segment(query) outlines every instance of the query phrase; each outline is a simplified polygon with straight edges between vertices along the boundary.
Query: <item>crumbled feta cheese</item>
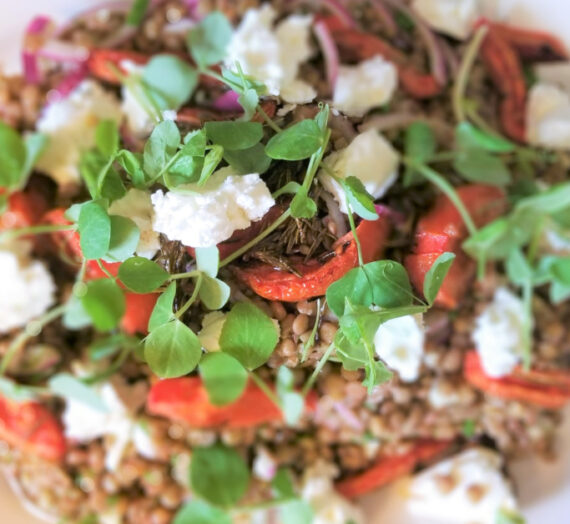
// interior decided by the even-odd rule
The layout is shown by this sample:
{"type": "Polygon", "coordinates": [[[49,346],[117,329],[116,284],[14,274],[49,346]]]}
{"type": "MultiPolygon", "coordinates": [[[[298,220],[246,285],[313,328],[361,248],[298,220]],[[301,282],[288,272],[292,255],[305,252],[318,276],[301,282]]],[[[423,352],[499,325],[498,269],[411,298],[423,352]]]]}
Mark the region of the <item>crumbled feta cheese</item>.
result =
{"type": "Polygon", "coordinates": [[[428,401],[433,408],[440,409],[450,407],[458,404],[460,400],[460,395],[458,389],[447,387],[445,383],[440,380],[435,380],[431,386],[428,395],[428,401]]]}
{"type": "Polygon", "coordinates": [[[556,149],[570,149],[570,96],[567,92],[556,86],[542,83],[538,83],[531,88],[528,98],[526,111],[527,133],[527,139],[531,144],[556,149]]]}
{"type": "Polygon", "coordinates": [[[495,524],[497,512],[502,509],[516,512],[517,504],[510,483],[501,473],[502,457],[496,452],[481,447],[467,450],[447,460],[440,462],[415,476],[409,485],[409,497],[408,508],[412,514],[426,520],[449,523],[495,524]],[[453,487],[449,489],[441,489],[440,478],[450,478],[453,487]]]}
{"type": "Polygon", "coordinates": [[[87,442],[102,437],[106,437],[107,454],[105,458],[105,465],[108,470],[115,471],[119,465],[129,443],[133,443],[138,453],[148,458],[155,458],[156,452],[153,443],[145,429],[135,420],[132,409],[127,406],[112,384],[107,382],[98,387],[98,392],[107,410],[98,410],[80,401],[68,398],[62,418],[67,438],[73,439],[81,442],[87,442]]]}
{"type": "Polygon", "coordinates": [[[220,351],[219,341],[224,323],[227,315],[219,311],[213,311],[205,315],[202,320],[202,328],[198,334],[198,338],[202,346],[206,351],[211,352],[220,351]]]}
{"type": "Polygon", "coordinates": [[[37,130],[47,135],[48,141],[46,148],[37,163],[37,169],[48,174],[61,186],[75,185],[79,180],[79,171],[78,167],[81,154],[95,145],[95,128],[100,121],[109,119],[119,122],[121,117],[119,104],[115,96],[111,93],[107,92],[93,80],[85,80],[67,97],[49,104],[43,112],[37,123],[37,130]]]}
{"type": "Polygon", "coordinates": [[[252,469],[254,476],[261,480],[269,482],[274,478],[277,472],[278,464],[274,456],[264,447],[259,447],[257,450],[252,469]]]}
{"type": "Polygon", "coordinates": [[[424,335],[422,315],[408,315],[390,320],[380,325],[374,337],[375,353],[384,361],[389,368],[397,371],[401,379],[406,382],[412,382],[418,379],[424,348],[424,335]]]}
{"type": "Polygon", "coordinates": [[[315,98],[316,92],[309,84],[297,78],[299,66],[311,57],[312,53],[310,42],[310,28],[312,16],[291,15],[279,23],[273,32],[273,26],[276,16],[275,10],[266,3],[260,9],[249,9],[245,14],[239,26],[235,31],[228,47],[228,53],[224,63],[229,68],[237,72],[237,63],[242,68],[243,72],[264,83],[271,95],[281,96],[286,102],[297,103],[308,103],[315,98]]]}
{"type": "Polygon", "coordinates": [[[140,233],[140,237],[136,252],[140,256],[151,259],[160,248],[159,234],[153,230],[152,224],[154,216],[150,193],[141,189],[131,188],[122,198],[115,201],[109,206],[109,215],[119,215],[133,220],[139,229],[140,233]]]}
{"type": "Polygon", "coordinates": [[[180,240],[185,246],[198,247],[210,247],[230,238],[234,231],[247,228],[254,221],[262,218],[275,202],[271,195],[267,186],[258,174],[238,175],[227,175],[227,170],[222,169],[212,175],[202,188],[195,183],[179,187],[185,192],[170,191],[165,194],[160,190],[151,196],[155,214],[153,230],[163,233],[171,240],[180,240]]]}
{"type": "Polygon", "coordinates": [[[493,300],[476,319],[472,337],[480,357],[483,369],[488,376],[497,378],[509,374],[521,359],[521,351],[524,345],[524,331],[523,320],[525,316],[524,306],[521,299],[502,286],[496,290],[493,300]]]}
{"type": "Polygon", "coordinates": [[[399,158],[398,153],[394,150],[389,142],[375,130],[371,129],[356,136],[346,148],[333,152],[323,162],[326,169],[320,169],[318,176],[320,182],[333,196],[339,204],[340,210],[344,213],[348,213],[345,192],[341,185],[326,172],[330,171],[336,177],[341,179],[354,176],[360,179],[368,192],[376,199],[381,198],[396,180],[398,172],[399,158]]]}
{"type": "Polygon", "coordinates": [[[30,245],[24,242],[13,242],[9,244],[0,244],[0,286],[2,290],[0,294],[0,333],[7,333],[13,329],[26,326],[32,320],[43,314],[54,303],[56,287],[50,273],[43,263],[29,258],[30,245]]]}
{"type": "Polygon", "coordinates": [[[461,40],[466,39],[471,33],[475,22],[482,14],[482,9],[480,0],[413,0],[412,7],[433,29],[449,35],[461,40]]]}
{"type": "Polygon", "coordinates": [[[395,65],[380,56],[379,54],[354,66],[340,65],[334,89],[333,100],[334,107],[349,116],[360,117],[372,109],[384,105],[390,101],[397,86],[398,74],[395,65]]]}
{"type": "Polygon", "coordinates": [[[570,61],[561,62],[557,61],[555,62],[545,62],[539,63],[534,66],[534,71],[539,83],[558,86],[567,92],[570,92],[570,61]]]}
{"type": "Polygon", "coordinates": [[[347,500],[334,490],[333,479],[337,473],[337,468],[333,465],[320,460],[314,465],[306,469],[303,480],[302,497],[310,503],[314,512],[312,524],[345,524],[350,521],[356,524],[361,524],[365,521],[362,512],[358,507],[347,500]]]}

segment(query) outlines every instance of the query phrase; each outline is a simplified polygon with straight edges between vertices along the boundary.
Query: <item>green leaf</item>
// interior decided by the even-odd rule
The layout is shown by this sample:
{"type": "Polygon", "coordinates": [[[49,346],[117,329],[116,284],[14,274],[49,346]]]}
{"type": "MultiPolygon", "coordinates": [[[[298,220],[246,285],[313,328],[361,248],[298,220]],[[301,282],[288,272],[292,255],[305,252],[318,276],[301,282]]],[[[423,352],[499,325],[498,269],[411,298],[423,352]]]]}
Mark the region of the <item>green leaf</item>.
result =
{"type": "Polygon", "coordinates": [[[161,378],[173,378],[185,375],[192,371],[197,365],[202,354],[200,342],[192,330],[177,319],[157,327],[145,338],[144,350],[144,356],[151,369],[161,378]]]}
{"type": "Polygon", "coordinates": [[[204,68],[211,65],[221,62],[225,57],[226,53],[226,49],[232,37],[233,30],[229,21],[221,12],[215,11],[207,15],[200,23],[195,26],[188,32],[187,43],[190,53],[200,68],[204,68]]]}
{"type": "Polygon", "coordinates": [[[197,268],[208,276],[214,278],[215,278],[218,272],[219,262],[219,249],[215,246],[210,247],[195,248],[195,255],[197,268]]]}
{"type": "Polygon", "coordinates": [[[0,121],[0,187],[14,187],[18,186],[23,175],[26,162],[27,153],[25,145],[19,134],[4,122],[0,121]]]}
{"type": "Polygon", "coordinates": [[[307,119],[299,122],[272,137],[265,147],[265,151],[268,156],[274,159],[279,159],[292,161],[306,159],[315,153],[321,146],[323,141],[322,132],[318,124],[313,119],[307,119]]]}
{"type": "Polygon", "coordinates": [[[220,338],[220,346],[223,351],[233,356],[244,365],[247,369],[252,370],[260,366],[266,362],[277,345],[279,336],[277,328],[271,319],[257,307],[248,303],[237,303],[228,314],[223,326],[220,338]]]}
{"type": "Polygon", "coordinates": [[[524,227],[520,227],[509,219],[505,217],[501,217],[480,229],[465,241],[462,246],[464,250],[474,258],[481,258],[491,260],[496,260],[506,258],[511,251],[519,246],[522,246],[530,237],[531,231],[524,227]]]}
{"type": "Polygon", "coordinates": [[[464,437],[468,439],[470,439],[475,435],[476,431],[476,423],[474,419],[466,419],[462,424],[461,431],[464,437]]]}
{"type": "Polygon", "coordinates": [[[301,185],[290,203],[291,214],[294,218],[306,218],[308,219],[314,217],[317,212],[317,206],[314,200],[308,196],[307,189],[301,185]]]}
{"type": "Polygon", "coordinates": [[[107,408],[101,397],[97,394],[95,390],[69,373],[60,373],[51,377],[48,381],[48,386],[52,392],[66,399],[80,402],[93,409],[100,411],[106,412],[107,408]]]}
{"type": "Polygon", "coordinates": [[[570,210],[570,182],[565,182],[551,187],[540,193],[519,200],[515,208],[516,216],[522,216],[526,213],[532,212],[537,213],[550,215],[551,216],[561,212],[570,210]]]}
{"type": "Polygon", "coordinates": [[[502,159],[480,150],[468,150],[459,152],[454,161],[454,167],[466,180],[499,186],[504,186],[511,182],[512,178],[502,159]]]}
{"type": "Polygon", "coordinates": [[[135,187],[141,189],[145,189],[145,175],[142,166],[143,156],[139,153],[133,153],[127,150],[121,150],[117,157],[118,164],[126,171],[135,187]]]}
{"type": "Polygon", "coordinates": [[[557,304],[562,302],[570,298],[570,286],[563,284],[559,282],[553,282],[550,287],[550,291],[549,295],[551,303],[557,304]]]}
{"type": "Polygon", "coordinates": [[[504,509],[499,509],[497,513],[496,518],[494,524],[525,524],[526,520],[520,514],[504,509]]]}
{"type": "Polygon", "coordinates": [[[83,255],[86,259],[98,259],[103,257],[109,249],[111,237],[111,219],[101,204],[93,201],[82,206],[80,212],[78,220],[78,230],[80,237],[80,244],[83,255]]]}
{"type": "Polygon", "coordinates": [[[167,165],[170,160],[176,153],[181,140],[180,133],[175,123],[171,121],[167,120],[156,125],[145,145],[143,155],[144,169],[151,177],[155,177],[165,170],[167,165]]]}
{"type": "Polygon", "coordinates": [[[173,306],[176,293],[176,282],[171,282],[164,292],[159,297],[150,316],[148,326],[148,331],[150,332],[154,330],[158,327],[170,321],[173,316],[173,306]]]}
{"type": "Polygon", "coordinates": [[[509,255],[506,260],[505,266],[507,274],[510,280],[517,285],[521,286],[533,281],[533,271],[525,257],[520,249],[514,249],[509,255]]]}
{"type": "Polygon", "coordinates": [[[140,238],[140,232],[137,226],[131,219],[117,215],[110,215],[111,225],[111,234],[108,252],[103,258],[107,261],[114,262],[121,262],[132,256],[136,249],[140,238]]]}
{"type": "Polygon", "coordinates": [[[212,278],[204,274],[203,276],[201,285],[199,291],[199,295],[200,299],[207,308],[213,310],[221,309],[227,302],[230,296],[231,291],[229,286],[224,282],[216,278],[212,278]]]}
{"type": "Polygon", "coordinates": [[[164,183],[170,190],[184,184],[197,183],[204,167],[204,157],[186,155],[179,153],[175,158],[168,169],[168,174],[164,176],[164,183]]]}
{"type": "Polygon", "coordinates": [[[265,147],[260,143],[259,143],[250,148],[238,151],[224,151],[224,158],[228,163],[237,173],[242,175],[254,173],[263,174],[268,170],[272,160],[265,152],[265,147]]]}
{"type": "Polygon", "coordinates": [[[456,126],[455,133],[455,139],[457,144],[460,148],[469,150],[478,149],[494,153],[506,153],[514,151],[516,147],[514,143],[509,141],[502,137],[485,132],[477,128],[467,121],[463,121],[456,126]]]}
{"type": "Polygon", "coordinates": [[[237,72],[226,68],[222,68],[222,76],[230,87],[238,93],[244,93],[250,89],[254,90],[259,96],[267,93],[267,86],[262,82],[257,80],[251,76],[245,74],[241,71],[237,72]]]}
{"type": "Polygon", "coordinates": [[[195,156],[204,156],[207,143],[207,138],[206,133],[204,129],[192,131],[186,134],[183,140],[184,145],[181,150],[184,154],[195,156]]]}
{"type": "Polygon", "coordinates": [[[88,326],[92,323],[90,315],[86,311],[82,304],[81,299],[74,294],[68,300],[62,320],[64,327],[70,330],[78,330],[88,326]]]}
{"type": "Polygon", "coordinates": [[[232,518],[222,510],[201,500],[192,500],[184,504],[174,517],[172,524],[232,524],[232,518]]]}
{"type": "Polygon", "coordinates": [[[153,56],[143,69],[142,78],[145,84],[151,88],[153,92],[158,94],[158,101],[164,100],[164,105],[161,109],[177,109],[181,106],[189,99],[197,85],[198,81],[198,72],[186,62],[176,56],[167,54],[159,54],[153,56]]]}
{"type": "Polygon", "coordinates": [[[370,390],[383,383],[387,382],[393,378],[393,374],[382,361],[376,361],[372,362],[367,362],[364,367],[365,371],[365,378],[362,384],[370,390]]]}
{"type": "Polygon", "coordinates": [[[290,181],[276,191],[272,195],[275,200],[280,196],[284,194],[292,194],[294,195],[299,192],[302,186],[298,182],[290,181]]]}
{"type": "Polygon", "coordinates": [[[103,120],[98,123],[95,132],[95,143],[101,154],[108,157],[111,157],[117,153],[119,145],[119,132],[117,124],[115,120],[107,119],[108,120],[103,120]]]}
{"type": "Polygon", "coordinates": [[[279,514],[280,518],[279,522],[282,524],[311,524],[314,520],[314,513],[312,507],[307,500],[296,499],[295,500],[291,500],[284,503],[279,506],[279,514]]]}
{"type": "Polygon", "coordinates": [[[291,473],[288,469],[284,467],[280,467],[271,482],[272,493],[275,498],[283,498],[281,499],[294,498],[295,496],[295,490],[292,479],[291,473]]]}
{"type": "Polygon", "coordinates": [[[137,26],[141,23],[145,16],[150,0],[133,0],[133,4],[127,16],[126,21],[127,24],[133,26],[137,26]]]}
{"type": "Polygon", "coordinates": [[[198,181],[198,185],[200,186],[204,185],[216,169],[222,159],[224,151],[223,147],[218,145],[214,145],[204,159],[204,163],[201,171],[199,180],[198,181]]]}
{"type": "MultiPolygon", "coordinates": [[[[423,163],[429,161],[436,151],[436,139],[430,126],[423,122],[414,122],[406,130],[404,148],[406,157],[418,162],[423,163]]],[[[404,181],[404,186],[410,186],[415,182],[416,176],[412,167],[407,166],[404,181]]]]}
{"type": "Polygon", "coordinates": [[[118,273],[119,278],[129,289],[138,293],[149,293],[154,291],[169,279],[169,273],[156,263],[143,257],[131,257],[121,264],[118,273]]]}
{"type": "Polygon", "coordinates": [[[455,253],[445,252],[440,255],[434,262],[427,273],[424,280],[423,289],[424,296],[429,304],[433,304],[433,303],[446,276],[452,264],[456,257],[455,253]]]}
{"type": "Polygon", "coordinates": [[[84,296],[80,300],[85,311],[90,317],[95,328],[101,331],[109,331],[117,326],[125,312],[126,306],[125,297],[123,292],[114,281],[106,278],[94,280],[87,283],[87,290],[84,296]]]}
{"type": "Polygon", "coordinates": [[[244,121],[248,121],[252,119],[256,112],[259,101],[259,96],[256,90],[252,88],[244,90],[242,94],[238,98],[238,103],[243,107],[244,113],[240,119],[240,120],[244,121]]]}
{"type": "Polygon", "coordinates": [[[210,400],[213,404],[221,406],[232,403],[241,396],[247,384],[248,374],[240,362],[228,354],[220,352],[213,352],[205,355],[200,362],[199,370],[210,400]]]}
{"type": "Polygon", "coordinates": [[[368,192],[360,179],[354,176],[349,176],[346,178],[340,180],[345,191],[348,202],[353,212],[366,220],[375,220],[379,218],[374,205],[374,198],[368,192]]]}
{"type": "Polygon", "coordinates": [[[327,302],[331,310],[338,316],[344,315],[345,299],[347,296],[353,304],[365,306],[375,305],[384,308],[388,308],[411,305],[413,299],[413,295],[407,272],[403,266],[395,261],[385,260],[372,262],[351,270],[340,279],[329,286],[326,293],[327,302]]]}
{"type": "Polygon", "coordinates": [[[232,507],[244,496],[248,488],[250,479],[249,469],[242,457],[235,449],[229,448],[219,444],[208,447],[196,447],[193,452],[190,473],[191,484],[194,492],[213,504],[222,507],[232,507]]]}
{"type": "Polygon", "coordinates": [[[103,360],[116,354],[121,349],[126,346],[130,346],[138,344],[140,340],[136,337],[132,337],[124,334],[113,334],[100,339],[96,340],[87,347],[87,353],[91,361],[96,362],[103,360]]]}
{"type": "Polygon", "coordinates": [[[297,424],[304,411],[305,405],[303,396],[294,390],[294,376],[290,369],[283,365],[279,368],[277,376],[276,386],[278,397],[280,401],[285,420],[287,424],[292,426],[297,424]]]}
{"type": "Polygon", "coordinates": [[[550,266],[550,272],[554,280],[559,283],[570,287],[570,257],[560,257],[553,261],[553,262],[550,266]]]}
{"type": "Polygon", "coordinates": [[[20,181],[20,185],[21,187],[25,185],[27,178],[30,173],[48,144],[48,140],[47,136],[39,133],[28,133],[24,140],[26,152],[26,156],[22,175],[20,181]]]}
{"type": "Polygon", "coordinates": [[[35,396],[32,391],[28,388],[13,381],[5,377],[0,377],[0,393],[3,397],[7,398],[16,402],[21,402],[33,400],[35,396]]]}
{"type": "Polygon", "coordinates": [[[252,147],[262,139],[263,135],[263,127],[261,123],[255,122],[227,121],[213,121],[206,122],[204,127],[208,137],[214,144],[220,145],[226,150],[244,150],[252,147]]]}

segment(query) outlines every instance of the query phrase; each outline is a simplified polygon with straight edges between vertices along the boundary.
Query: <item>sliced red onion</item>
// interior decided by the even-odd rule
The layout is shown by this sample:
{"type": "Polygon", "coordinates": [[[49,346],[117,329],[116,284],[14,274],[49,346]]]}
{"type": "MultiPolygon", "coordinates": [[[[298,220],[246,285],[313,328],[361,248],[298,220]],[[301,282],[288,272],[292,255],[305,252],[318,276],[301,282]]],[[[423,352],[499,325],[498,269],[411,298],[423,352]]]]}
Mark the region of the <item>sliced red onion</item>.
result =
{"type": "Polygon", "coordinates": [[[397,24],[394,18],[388,8],[383,4],[382,0],[371,0],[372,5],[374,8],[378,16],[381,20],[388,35],[393,36],[397,34],[398,28],[397,24]]]}
{"type": "Polygon", "coordinates": [[[197,24],[195,19],[184,18],[176,22],[170,23],[164,27],[164,32],[170,34],[185,34],[197,24]]]}
{"type": "Polygon", "coordinates": [[[338,0],[320,0],[320,3],[327,9],[333,13],[343,22],[346,27],[354,28],[358,25],[347,8],[338,0]]]}
{"type": "Polygon", "coordinates": [[[344,423],[350,426],[357,431],[364,431],[364,426],[361,420],[355,415],[353,411],[348,408],[342,401],[336,401],[334,404],[334,408],[341,417],[344,423]]]}
{"type": "Polygon", "coordinates": [[[188,13],[191,18],[198,19],[199,17],[198,9],[200,1],[201,0],[185,0],[184,3],[186,5],[188,13]]]}
{"type": "Polygon", "coordinates": [[[320,21],[315,23],[313,29],[318,42],[324,56],[327,76],[327,78],[331,91],[334,91],[339,69],[339,59],[338,50],[333,38],[327,26],[324,22],[320,21]]]}
{"type": "Polygon", "coordinates": [[[49,93],[48,98],[49,103],[63,99],[70,95],[76,88],[88,75],[88,70],[85,64],[81,64],[80,66],[74,69],[66,75],[60,83],[49,93]]]}
{"type": "Polygon", "coordinates": [[[57,40],[51,40],[37,51],[37,56],[49,59],[59,63],[63,63],[67,62],[80,64],[86,61],[89,56],[89,50],[85,47],[57,40]]]}
{"type": "Polygon", "coordinates": [[[38,63],[38,50],[42,45],[46,38],[51,28],[51,19],[45,16],[41,15],[31,20],[27,28],[24,36],[23,49],[21,57],[25,80],[31,84],[37,84],[41,82],[43,76],[38,63]]]}
{"type": "Polygon", "coordinates": [[[243,110],[242,106],[238,101],[239,94],[234,91],[229,90],[220,96],[214,101],[213,106],[216,110],[231,112],[242,112],[243,110]]]}

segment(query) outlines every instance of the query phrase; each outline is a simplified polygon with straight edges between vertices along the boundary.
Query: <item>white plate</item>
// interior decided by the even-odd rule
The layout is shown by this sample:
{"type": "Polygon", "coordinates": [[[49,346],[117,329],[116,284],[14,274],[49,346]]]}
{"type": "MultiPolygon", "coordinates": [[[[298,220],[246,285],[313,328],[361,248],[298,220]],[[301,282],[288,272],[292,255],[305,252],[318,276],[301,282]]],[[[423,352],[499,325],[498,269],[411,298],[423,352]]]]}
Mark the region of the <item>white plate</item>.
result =
{"type": "MultiPolygon", "coordinates": [[[[534,460],[511,464],[528,524],[564,524],[570,521],[570,423],[570,412],[560,436],[560,458],[555,464],[547,464],[534,460]]],[[[48,14],[63,21],[81,3],[83,8],[101,3],[101,0],[85,0],[75,3],[68,0],[11,0],[5,2],[0,20],[0,64],[6,71],[15,72],[19,67],[19,47],[24,28],[32,16],[39,14],[48,14]]],[[[570,49],[570,3],[566,0],[482,0],[488,11],[489,15],[507,19],[517,25],[548,30],[559,35],[570,49]]],[[[362,500],[371,524],[419,524],[417,519],[413,519],[406,514],[404,501],[396,484],[362,500]]],[[[2,522],[8,524],[35,524],[35,520],[25,513],[4,482],[0,479],[0,503],[2,522]]],[[[424,522],[420,524],[439,524],[424,522]]]]}

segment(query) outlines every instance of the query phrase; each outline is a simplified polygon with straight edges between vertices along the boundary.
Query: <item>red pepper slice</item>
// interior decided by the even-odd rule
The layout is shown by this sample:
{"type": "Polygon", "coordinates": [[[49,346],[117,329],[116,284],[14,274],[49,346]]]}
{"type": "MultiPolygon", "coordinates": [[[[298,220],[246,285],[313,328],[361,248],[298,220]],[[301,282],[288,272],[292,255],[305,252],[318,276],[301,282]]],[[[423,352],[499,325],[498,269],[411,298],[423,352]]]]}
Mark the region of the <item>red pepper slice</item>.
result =
{"type": "MultiPolygon", "coordinates": [[[[0,214],[0,231],[27,227],[35,225],[39,222],[47,207],[46,199],[39,193],[35,191],[19,191],[13,193],[9,196],[6,210],[0,214]]],[[[4,193],[4,189],[0,187],[0,195],[4,193]]]]}
{"type": "Polygon", "coordinates": [[[0,439],[4,440],[11,445],[31,454],[36,455],[47,460],[58,461],[62,459],[66,451],[66,443],[62,428],[55,416],[43,405],[35,401],[16,403],[0,396],[0,439]]]}
{"type": "MultiPolygon", "coordinates": [[[[341,278],[347,272],[358,265],[358,255],[356,243],[351,232],[342,237],[335,243],[334,256],[324,263],[314,260],[305,263],[300,261],[292,261],[292,266],[304,276],[300,277],[285,271],[278,270],[267,264],[255,264],[243,269],[236,269],[238,277],[248,285],[257,294],[270,300],[294,302],[324,295],[329,285],[341,278]]],[[[363,262],[367,263],[378,259],[381,255],[390,230],[389,217],[381,213],[379,219],[372,221],[362,220],[356,230],[361,243],[363,262]]]]}
{"type": "MultiPolygon", "coordinates": [[[[476,271],[476,264],[461,250],[461,244],[468,234],[467,228],[453,203],[444,195],[440,195],[431,210],[419,220],[416,229],[414,251],[405,258],[405,264],[413,284],[418,291],[422,293],[425,276],[439,255],[447,251],[456,253],[456,257],[440,289],[435,301],[437,305],[450,309],[455,308],[468,290],[476,271]]],[[[457,193],[467,209],[477,227],[483,226],[501,215],[506,210],[506,197],[502,190],[494,186],[474,184],[456,188],[457,193]]]]}
{"type": "Polygon", "coordinates": [[[120,80],[117,76],[115,68],[119,70],[122,74],[127,75],[128,73],[124,66],[124,62],[132,62],[138,65],[144,65],[149,61],[150,56],[145,54],[131,51],[95,48],[91,51],[87,63],[88,70],[92,75],[101,80],[114,84],[120,84],[120,80]]]}
{"type": "Polygon", "coordinates": [[[336,484],[336,488],[344,497],[351,498],[359,497],[377,489],[411,472],[421,463],[429,460],[437,456],[450,446],[451,441],[424,440],[419,440],[410,451],[402,455],[382,457],[370,468],[364,472],[342,480],[336,484]]]}
{"type": "MultiPolygon", "coordinates": [[[[211,428],[221,426],[236,428],[254,427],[266,423],[282,420],[282,414],[278,407],[273,403],[261,389],[252,382],[249,382],[242,396],[234,402],[225,406],[216,406],[210,402],[207,391],[199,377],[182,377],[180,378],[160,380],[153,384],[147,399],[147,409],[151,414],[158,415],[199,428],[211,428]]],[[[306,401],[306,406],[308,410],[314,409],[315,401],[315,393],[310,393],[306,401]]]]}
{"type": "Polygon", "coordinates": [[[510,400],[515,400],[537,405],[550,409],[557,409],[562,407],[570,401],[570,373],[558,371],[534,370],[525,371],[520,366],[509,376],[498,378],[491,378],[486,375],[477,352],[472,350],[466,354],[464,362],[464,378],[472,385],[490,395],[510,400]]]}

